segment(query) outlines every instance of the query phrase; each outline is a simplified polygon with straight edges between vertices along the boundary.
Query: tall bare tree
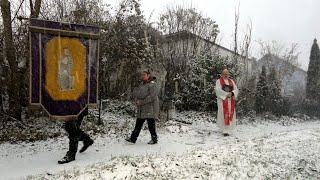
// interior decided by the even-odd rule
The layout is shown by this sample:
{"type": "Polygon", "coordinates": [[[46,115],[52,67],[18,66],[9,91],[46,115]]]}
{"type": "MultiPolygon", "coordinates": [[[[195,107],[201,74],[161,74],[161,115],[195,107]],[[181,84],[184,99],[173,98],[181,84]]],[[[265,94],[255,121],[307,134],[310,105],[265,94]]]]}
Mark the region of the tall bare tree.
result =
{"type": "Polygon", "coordinates": [[[243,39],[240,38],[239,29],[240,23],[239,25],[240,15],[240,4],[235,8],[234,19],[234,24],[233,47],[233,51],[234,53],[231,59],[233,64],[235,68],[233,70],[233,75],[240,90],[240,94],[239,98],[237,102],[239,109],[240,114],[245,114],[252,110],[254,105],[255,99],[255,77],[252,77],[252,73],[250,67],[253,62],[249,59],[251,44],[252,24],[251,20],[247,23],[245,31],[243,35],[243,39]]]}
{"type": "Polygon", "coordinates": [[[232,60],[235,66],[235,70],[234,70],[233,74],[237,81],[240,86],[249,79],[252,77],[250,77],[249,66],[249,59],[251,44],[252,27],[252,23],[251,20],[247,23],[245,32],[242,39],[239,38],[239,34],[238,30],[239,30],[240,9],[240,3],[236,8],[234,16],[234,30],[233,41],[234,39],[233,46],[233,50],[234,54],[232,58],[232,60]]]}
{"type": "Polygon", "coordinates": [[[193,56],[197,56],[205,47],[208,51],[214,44],[217,36],[219,32],[218,26],[214,20],[210,18],[205,16],[195,8],[191,7],[168,5],[165,10],[161,15],[160,13],[160,19],[158,24],[158,28],[167,38],[164,46],[163,47],[163,54],[165,54],[171,68],[175,67],[180,69],[176,72],[182,72],[186,70],[189,58],[193,56]],[[202,43],[206,41],[211,43],[202,43]]]}
{"type": "Polygon", "coordinates": [[[204,89],[210,86],[211,88],[212,77],[213,61],[218,53],[217,49],[214,45],[219,31],[218,26],[213,19],[204,15],[199,11],[192,7],[186,7],[178,5],[168,5],[160,16],[158,24],[158,28],[164,35],[164,41],[162,45],[161,51],[164,57],[165,67],[167,73],[165,85],[165,93],[164,100],[168,103],[167,106],[173,102],[178,108],[189,109],[187,108],[195,109],[197,104],[202,100],[196,97],[201,97],[200,91],[206,93],[204,89]],[[195,86],[191,87],[194,82],[195,86]],[[190,92],[188,96],[186,92],[190,92]]]}
{"type": "Polygon", "coordinates": [[[5,94],[4,85],[3,87],[5,80],[4,74],[5,76],[4,68],[5,70],[4,65],[5,65],[4,58],[4,50],[3,52],[4,47],[3,44],[4,46],[3,39],[3,25],[1,21],[0,28],[1,28],[0,33],[0,84],[2,84],[2,86],[0,86],[0,114],[1,114],[0,116],[4,114],[3,111],[4,111],[3,108],[3,99],[2,101],[3,95],[5,94]]]}
{"type": "MultiPolygon", "coordinates": [[[[288,46],[286,44],[275,41],[269,42],[265,42],[260,40],[258,42],[260,46],[260,56],[263,57],[267,55],[271,58],[267,58],[266,67],[268,71],[272,71],[271,70],[274,65],[277,69],[278,73],[278,78],[279,78],[281,82],[288,82],[290,81],[286,81],[291,78],[296,69],[300,67],[300,65],[298,61],[298,57],[300,53],[298,50],[298,45],[297,43],[293,43],[288,46]],[[275,60],[274,58],[279,58],[275,60]]],[[[286,86],[286,83],[282,85],[286,86]]]]}
{"type": "Polygon", "coordinates": [[[9,65],[9,71],[7,75],[7,82],[8,82],[7,86],[9,98],[9,116],[15,119],[20,120],[21,120],[21,114],[20,93],[19,82],[21,82],[20,79],[18,71],[18,64],[16,58],[16,53],[15,48],[13,42],[12,30],[11,15],[11,9],[10,2],[7,0],[1,0],[0,4],[2,16],[4,27],[4,44],[5,58],[9,65]]]}
{"type": "Polygon", "coordinates": [[[35,0],[34,4],[32,0],[28,1],[30,2],[30,13],[31,11],[30,16],[32,18],[38,18],[40,13],[41,6],[42,0],[35,0]]]}
{"type": "Polygon", "coordinates": [[[234,14],[235,19],[233,20],[235,20],[234,25],[234,60],[237,65],[238,57],[238,31],[239,22],[240,14],[240,10],[239,12],[240,4],[237,9],[235,11],[235,16],[234,14]]]}

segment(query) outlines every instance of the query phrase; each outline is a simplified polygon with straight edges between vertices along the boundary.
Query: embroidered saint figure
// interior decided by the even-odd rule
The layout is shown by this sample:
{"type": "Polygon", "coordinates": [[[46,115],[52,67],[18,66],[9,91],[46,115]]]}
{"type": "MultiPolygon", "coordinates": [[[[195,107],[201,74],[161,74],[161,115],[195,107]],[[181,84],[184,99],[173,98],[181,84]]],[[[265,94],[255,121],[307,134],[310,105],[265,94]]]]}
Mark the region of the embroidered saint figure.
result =
{"type": "Polygon", "coordinates": [[[60,87],[61,90],[64,91],[72,90],[73,88],[74,82],[74,78],[72,75],[73,64],[73,60],[69,53],[69,52],[68,48],[64,48],[63,51],[63,53],[59,60],[58,79],[58,83],[60,87]]]}

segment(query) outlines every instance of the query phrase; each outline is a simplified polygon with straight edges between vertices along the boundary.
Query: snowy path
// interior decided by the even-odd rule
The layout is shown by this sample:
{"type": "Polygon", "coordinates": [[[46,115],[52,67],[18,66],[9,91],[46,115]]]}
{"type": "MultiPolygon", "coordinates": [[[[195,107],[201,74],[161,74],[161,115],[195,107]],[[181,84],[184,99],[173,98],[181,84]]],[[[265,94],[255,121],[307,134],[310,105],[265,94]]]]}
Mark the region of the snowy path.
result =
{"type": "MultiPolygon", "coordinates": [[[[67,138],[60,138],[56,140],[15,145],[7,144],[0,144],[0,179],[25,179],[30,175],[34,176],[41,174],[47,178],[51,179],[58,174],[64,174],[64,171],[71,171],[75,174],[83,179],[92,179],[93,177],[84,176],[81,172],[97,165],[107,163],[111,161],[116,157],[124,157],[137,158],[135,161],[142,163],[141,157],[160,157],[154,161],[155,166],[167,166],[171,162],[170,158],[182,163],[181,172],[181,179],[184,179],[183,174],[188,172],[185,165],[197,160],[190,158],[194,155],[207,157],[208,159],[212,158],[212,148],[215,152],[214,157],[223,157],[227,162],[225,151],[232,149],[236,151],[246,151],[245,155],[252,150],[253,152],[258,151],[256,145],[266,148],[269,152],[273,148],[281,149],[283,144],[283,151],[288,151],[289,156],[299,156],[295,153],[304,153],[301,157],[304,155],[313,156],[312,152],[319,155],[313,157],[319,159],[320,143],[320,122],[313,122],[299,123],[288,126],[282,126],[278,124],[239,125],[232,137],[222,137],[215,124],[205,123],[195,123],[191,125],[175,126],[170,126],[163,129],[159,130],[159,144],[152,146],[145,144],[149,139],[149,132],[146,130],[142,131],[136,145],[130,145],[126,143],[122,139],[111,137],[95,137],[95,144],[83,154],[77,154],[76,161],[63,165],[58,165],[57,161],[65,154],[67,145],[67,138]],[[307,147],[309,151],[298,149],[293,149],[291,154],[292,145],[298,148],[297,144],[308,145],[308,141],[314,143],[307,147]],[[163,156],[170,157],[161,159],[163,156]]],[[[258,158],[255,156],[249,157],[253,159],[246,160],[244,155],[236,154],[241,162],[246,166],[250,160],[258,158]]],[[[212,164],[208,170],[206,177],[214,177],[210,173],[215,164],[212,164]]],[[[313,165],[316,173],[320,171],[320,164],[318,163],[313,165]]],[[[261,152],[264,157],[269,158],[274,155],[265,152],[261,152]]],[[[120,179],[125,178],[113,173],[113,176],[120,179]]],[[[227,177],[224,173],[219,174],[217,177],[227,177]]],[[[283,154],[278,154],[277,160],[282,158],[283,154]]],[[[245,178],[244,173],[236,176],[245,178]]],[[[172,169],[171,173],[177,171],[177,169],[172,169]]],[[[154,178],[151,172],[150,179],[154,178]]],[[[100,177],[103,179],[108,179],[108,177],[100,177]]],[[[199,177],[203,177],[200,172],[199,177]]],[[[169,168],[162,172],[165,173],[169,168]]]]}

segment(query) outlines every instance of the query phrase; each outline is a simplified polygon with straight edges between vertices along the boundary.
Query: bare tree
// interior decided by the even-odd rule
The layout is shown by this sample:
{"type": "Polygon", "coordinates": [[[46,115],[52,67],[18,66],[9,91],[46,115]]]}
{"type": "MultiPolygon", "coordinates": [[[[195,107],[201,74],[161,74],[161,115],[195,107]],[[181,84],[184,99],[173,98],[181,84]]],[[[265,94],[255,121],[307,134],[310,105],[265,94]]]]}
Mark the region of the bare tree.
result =
{"type": "MultiPolygon", "coordinates": [[[[23,23],[18,23],[16,18],[19,12],[24,1],[21,1],[17,7],[14,7],[15,14],[13,18],[11,16],[12,11],[11,4],[8,0],[3,0],[5,1],[1,1],[1,8],[2,18],[4,26],[3,32],[4,38],[4,58],[7,63],[9,68],[6,73],[6,84],[5,84],[9,98],[9,110],[8,115],[13,119],[21,120],[22,101],[24,100],[22,96],[26,96],[25,90],[27,87],[27,76],[21,76],[26,73],[28,63],[24,63],[23,62],[24,66],[19,66],[18,64],[23,61],[28,61],[28,53],[27,49],[28,43],[27,29],[27,25],[23,23]],[[17,53],[21,54],[18,59],[16,55],[17,53]],[[15,44],[19,44],[19,47],[15,45],[15,44]]],[[[41,0],[35,0],[34,2],[30,0],[30,17],[35,18],[39,16],[41,4],[41,0]]],[[[6,92],[3,93],[6,94],[6,92]]]]}
{"type": "Polygon", "coordinates": [[[11,11],[10,2],[7,0],[2,0],[0,3],[1,10],[4,27],[4,40],[5,58],[9,65],[9,72],[7,75],[7,79],[8,85],[7,83],[9,98],[9,115],[13,118],[19,120],[21,120],[21,110],[19,85],[20,79],[18,71],[18,65],[16,59],[16,53],[15,48],[13,42],[12,30],[11,15],[11,11]]]}
{"type": "Polygon", "coordinates": [[[3,35],[3,25],[1,21],[0,28],[0,84],[3,84],[0,87],[0,116],[3,116],[4,112],[3,105],[3,99],[2,101],[3,96],[5,93],[4,86],[5,82],[5,78],[4,76],[5,74],[4,69],[5,71],[4,53],[3,48],[4,50],[3,35]]]}
{"type": "Polygon", "coordinates": [[[249,58],[251,46],[252,38],[251,40],[252,34],[252,23],[251,18],[249,22],[247,25],[246,32],[244,36],[244,38],[241,45],[240,46],[240,54],[244,57],[245,65],[245,72],[246,74],[250,74],[249,69],[249,58]]]}
{"type": "Polygon", "coordinates": [[[175,6],[171,6],[169,5],[161,15],[159,20],[158,29],[165,34],[165,42],[162,50],[170,64],[169,66],[179,68],[178,72],[182,72],[186,70],[189,57],[196,56],[206,47],[208,51],[214,45],[216,38],[219,32],[218,27],[214,20],[210,18],[203,15],[194,8],[187,8],[179,5],[175,6]]]}
{"type": "Polygon", "coordinates": [[[234,54],[232,59],[235,66],[234,72],[233,72],[236,79],[239,85],[241,86],[242,82],[245,81],[244,82],[248,80],[249,77],[250,79],[249,64],[249,59],[251,44],[252,26],[252,22],[251,20],[247,23],[246,28],[243,39],[239,41],[239,35],[238,28],[239,30],[240,8],[240,4],[239,4],[235,11],[235,16],[234,14],[235,19],[234,26],[234,35],[233,50],[234,54]]]}
{"type": "MultiPolygon", "coordinates": [[[[269,71],[274,65],[276,67],[278,72],[278,76],[281,82],[289,82],[285,80],[292,78],[293,73],[301,66],[298,62],[298,57],[300,53],[298,50],[298,44],[294,43],[288,46],[287,47],[284,43],[280,43],[276,41],[272,41],[271,43],[265,42],[264,42],[260,40],[258,42],[260,46],[260,53],[261,57],[269,56],[267,57],[266,58],[266,66],[269,71]]],[[[285,83],[284,86],[286,86],[285,83]]]]}
{"type": "Polygon", "coordinates": [[[176,5],[168,5],[160,16],[158,24],[158,28],[164,35],[164,40],[162,44],[161,53],[164,58],[165,67],[167,74],[165,84],[165,91],[163,99],[167,109],[174,104],[183,107],[194,106],[200,95],[200,94],[195,91],[189,91],[193,82],[195,82],[198,90],[204,92],[205,87],[212,81],[212,77],[208,75],[213,68],[212,62],[216,55],[218,56],[217,49],[215,46],[215,42],[219,31],[218,26],[214,20],[205,16],[195,8],[176,5]],[[187,97],[186,91],[192,94],[191,96],[187,97]],[[204,67],[206,63],[209,66],[204,67]],[[186,100],[189,99],[194,102],[186,100]],[[202,69],[199,72],[198,69],[202,69]]]}
{"type": "Polygon", "coordinates": [[[251,20],[247,23],[245,32],[242,39],[240,41],[238,29],[239,31],[240,8],[240,4],[235,8],[234,21],[234,34],[233,51],[234,53],[232,59],[232,63],[234,64],[233,75],[240,90],[240,95],[237,103],[239,106],[239,110],[240,114],[245,114],[252,110],[254,106],[255,96],[254,98],[255,90],[255,77],[252,77],[251,74],[250,63],[254,63],[249,60],[251,42],[252,28],[252,24],[251,20]]]}
{"type": "Polygon", "coordinates": [[[210,18],[204,16],[201,12],[199,13],[194,7],[187,8],[179,5],[175,6],[168,5],[160,17],[159,28],[164,34],[170,34],[179,32],[183,31],[187,31],[197,35],[206,39],[210,41],[214,42],[216,37],[218,33],[218,25],[210,18]]]}
{"type": "Polygon", "coordinates": [[[43,19],[66,22],[71,23],[85,24],[96,25],[102,25],[105,21],[109,20],[110,15],[108,11],[109,5],[104,3],[102,0],[42,0],[39,16],[43,19]]]}
{"type": "Polygon", "coordinates": [[[239,12],[240,4],[236,10],[235,9],[235,13],[234,17],[235,15],[234,34],[234,59],[236,64],[237,64],[238,56],[238,30],[239,22],[240,14],[240,10],[239,12]]]}
{"type": "Polygon", "coordinates": [[[35,1],[34,5],[32,0],[28,1],[30,2],[30,13],[31,11],[30,16],[32,18],[38,18],[39,14],[40,14],[41,4],[42,0],[35,0],[35,1]]]}

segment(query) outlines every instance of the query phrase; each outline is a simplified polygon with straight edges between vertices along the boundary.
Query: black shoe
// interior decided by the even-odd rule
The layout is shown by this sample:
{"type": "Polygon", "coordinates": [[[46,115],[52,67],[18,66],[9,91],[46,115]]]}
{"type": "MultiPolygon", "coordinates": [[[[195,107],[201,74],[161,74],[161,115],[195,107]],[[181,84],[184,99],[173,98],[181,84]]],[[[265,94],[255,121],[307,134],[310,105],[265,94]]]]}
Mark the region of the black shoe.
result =
{"type": "Polygon", "coordinates": [[[126,141],[134,144],[136,142],[134,141],[130,138],[129,137],[124,140],[126,141]]]}
{"type": "Polygon", "coordinates": [[[62,158],[62,159],[58,161],[59,164],[63,164],[68,163],[75,160],[75,157],[74,156],[70,156],[66,155],[66,156],[62,158]]]}
{"type": "Polygon", "coordinates": [[[81,153],[85,151],[87,151],[85,150],[95,142],[91,139],[90,139],[86,141],[83,141],[84,145],[83,146],[80,150],[79,152],[81,153]]]}
{"type": "Polygon", "coordinates": [[[157,141],[151,140],[148,142],[148,144],[153,145],[153,144],[157,144],[157,141]]]}
{"type": "Polygon", "coordinates": [[[229,134],[227,133],[223,133],[223,136],[229,136],[229,134]]]}

